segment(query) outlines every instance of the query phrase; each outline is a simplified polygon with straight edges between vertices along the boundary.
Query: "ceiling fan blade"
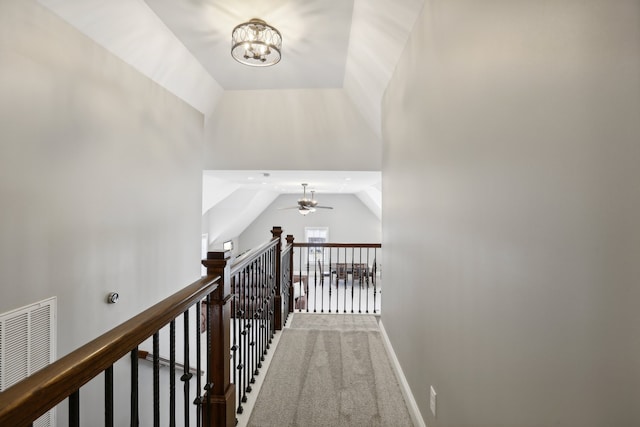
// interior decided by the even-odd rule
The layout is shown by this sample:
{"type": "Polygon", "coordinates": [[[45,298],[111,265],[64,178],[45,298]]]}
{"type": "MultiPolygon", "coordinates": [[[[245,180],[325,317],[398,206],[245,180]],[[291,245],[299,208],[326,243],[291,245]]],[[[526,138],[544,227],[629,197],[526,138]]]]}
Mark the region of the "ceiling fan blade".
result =
{"type": "Polygon", "coordinates": [[[282,210],[297,209],[300,207],[298,206],[293,206],[289,207],[284,207],[278,208],[278,210],[282,210]]]}
{"type": "Polygon", "coordinates": [[[333,207],[325,206],[321,206],[318,205],[314,206],[315,208],[326,209],[333,209],[333,207]]]}

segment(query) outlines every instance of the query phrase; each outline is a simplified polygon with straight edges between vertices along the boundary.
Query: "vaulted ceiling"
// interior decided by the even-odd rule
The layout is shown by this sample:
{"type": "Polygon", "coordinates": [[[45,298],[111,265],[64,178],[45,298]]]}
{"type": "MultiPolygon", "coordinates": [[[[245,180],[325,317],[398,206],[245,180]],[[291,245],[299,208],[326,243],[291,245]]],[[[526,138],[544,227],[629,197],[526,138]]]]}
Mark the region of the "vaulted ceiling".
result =
{"type": "MultiPolygon", "coordinates": [[[[317,182],[331,182],[336,170],[373,171],[380,169],[381,133],[381,99],[424,0],[133,0],[38,0],[42,4],[90,38],[201,112],[209,129],[205,133],[205,169],[225,169],[212,160],[212,152],[218,153],[217,158],[231,159],[234,153],[224,152],[218,141],[233,142],[235,146],[251,144],[252,131],[229,133],[229,117],[238,117],[248,110],[252,117],[265,115],[267,123],[258,122],[272,144],[291,153],[298,166],[288,169],[326,171],[326,175],[315,175],[317,182]],[[230,56],[231,32],[235,26],[252,18],[261,18],[282,33],[282,60],[276,66],[255,68],[239,64],[230,56]],[[289,118],[292,130],[283,136],[281,123],[276,123],[266,114],[271,104],[289,118]],[[246,98],[264,100],[253,105],[247,105],[246,98]],[[301,149],[299,141],[302,137],[307,143],[301,149]],[[346,147],[354,145],[351,153],[346,147]]],[[[217,199],[220,204],[234,191],[251,189],[221,176],[211,172],[204,179],[204,201],[217,199]]],[[[274,157],[254,156],[254,163],[231,162],[232,169],[255,173],[287,169],[274,157]]],[[[302,172],[294,177],[287,175],[297,185],[310,179],[302,172]]],[[[357,189],[359,195],[379,191],[380,186],[375,183],[367,189],[357,189]]],[[[339,193],[338,187],[328,185],[321,191],[339,193]]],[[[286,192],[270,189],[275,194],[286,192]]]]}

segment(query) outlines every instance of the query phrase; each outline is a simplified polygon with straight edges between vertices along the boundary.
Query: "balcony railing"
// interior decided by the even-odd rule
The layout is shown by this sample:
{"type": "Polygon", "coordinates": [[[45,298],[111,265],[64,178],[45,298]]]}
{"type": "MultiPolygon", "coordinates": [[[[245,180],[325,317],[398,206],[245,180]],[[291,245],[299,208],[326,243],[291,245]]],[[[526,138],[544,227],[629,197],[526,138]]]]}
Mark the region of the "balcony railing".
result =
{"type": "Polygon", "coordinates": [[[380,292],[379,264],[381,243],[294,243],[291,237],[293,250],[291,254],[292,276],[292,304],[295,311],[330,313],[380,313],[380,292]]]}
{"type": "MultiPolygon", "coordinates": [[[[75,427],[81,424],[80,394],[84,385],[101,375],[104,379],[104,426],[111,427],[115,422],[114,413],[129,412],[129,426],[140,425],[140,393],[153,393],[152,425],[211,426],[235,426],[237,413],[241,413],[277,330],[281,329],[292,311],[377,313],[379,309],[379,244],[299,244],[289,235],[283,248],[281,227],[273,227],[271,240],[231,262],[229,252],[209,252],[203,262],[208,274],[187,287],[6,390],[0,393],[0,426],[30,426],[40,416],[66,399],[69,410],[68,426],[75,427]],[[147,357],[152,359],[153,371],[151,390],[140,387],[139,374],[139,346],[152,336],[152,348],[147,357]],[[130,367],[129,384],[114,384],[114,364],[121,360],[130,367]],[[114,393],[122,389],[130,390],[129,408],[114,408],[114,393]],[[168,394],[161,402],[168,402],[168,409],[161,405],[160,369],[168,366],[169,386],[161,389],[168,394]],[[160,357],[160,339],[168,328],[169,358],[160,357]],[[177,394],[176,376],[184,383],[181,397],[177,394]],[[183,405],[182,418],[178,422],[177,405],[183,405]],[[176,351],[176,334],[182,345],[181,352],[176,351]],[[195,356],[195,368],[188,362],[195,356]],[[206,336],[203,350],[201,335],[206,336]],[[178,330],[176,320],[184,326],[178,330]],[[178,353],[184,363],[177,362],[178,353]]],[[[103,424],[92,415],[91,425],[103,424]]]]}

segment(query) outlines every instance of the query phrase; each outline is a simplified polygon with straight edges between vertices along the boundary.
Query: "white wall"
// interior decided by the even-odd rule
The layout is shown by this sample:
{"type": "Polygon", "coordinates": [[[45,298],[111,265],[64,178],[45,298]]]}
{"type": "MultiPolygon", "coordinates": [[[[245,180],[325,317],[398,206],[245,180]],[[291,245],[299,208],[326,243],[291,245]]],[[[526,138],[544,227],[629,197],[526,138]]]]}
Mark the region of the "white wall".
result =
{"type": "Polygon", "coordinates": [[[277,193],[270,191],[262,191],[247,189],[239,189],[228,196],[207,211],[202,217],[202,232],[208,234],[209,244],[210,250],[221,250],[223,242],[238,237],[254,219],[258,217],[263,210],[277,197],[277,193]]]}
{"type": "Polygon", "coordinates": [[[382,319],[428,426],[456,426],[640,426],[640,310],[640,168],[640,3],[636,1],[534,1],[427,1],[383,100],[383,227],[385,300],[382,319]],[[427,391],[432,384],[437,392],[437,419],[430,415],[427,391]]]}
{"type": "Polygon", "coordinates": [[[349,50],[357,53],[348,55],[345,67],[344,88],[358,110],[379,137],[381,132],[381,99],[412,28],[418,13],[422,7],[424,0],[354,0],[353,18],[349,40],[349,50]]]}
{"type": "Polygon", "coordinates": [[[225,91],[218,104],[213,116],[207,119],[205,134],[205,169],[223,170],[236,169],[281,170],[324,170],[379,171],[381,164],[381,141],[379,136],[373,131],[353,105],[348,95],[341,89],[302,89],[298,90],[267,90],[225,91]]]}
{"type": "Polygon", "coordinates": [[[59,357],[199,278],[203,116],[75,30],[32,0],[7,0],[0,3],[0,294],[0,313],[54,295],[58,297],[58,353],[59,357]],[[119,291],[121,298],[117,305],[107,305],[104,298],[109,291],[119,291]]]}
{"type": "Polygon", "coordinates": [[[258,246],[271,238],[270,230],[275,226],[282,226],[284,236],[292,234],[297,242],[304,242],[304,227],[329,227],[329,240],[333,243],[380,243],[381,237],[381,221],[353,194],[319,194],[315,196],[321,205],[334,207],[333,210],[320,209],[305,216],[301,215],[296,209],[279,210],[283,207],[296,206],[299,195],[288,194],[280,196],[263,211],[239,237],[239,253],[258,246]]]}

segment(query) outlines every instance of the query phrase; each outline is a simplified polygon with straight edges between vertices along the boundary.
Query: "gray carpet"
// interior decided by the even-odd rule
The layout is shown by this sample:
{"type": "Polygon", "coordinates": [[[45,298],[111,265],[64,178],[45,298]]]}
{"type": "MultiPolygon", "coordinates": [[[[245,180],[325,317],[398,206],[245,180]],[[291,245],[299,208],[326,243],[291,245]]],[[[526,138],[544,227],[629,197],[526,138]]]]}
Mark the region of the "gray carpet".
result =
{"type": "Polygon", "coordinates": [[[388,357],[374,316],[362,315],[308,314],[296,313],[289,328],[284,328],[247,426],[263,427],[274,426],[324,426],[412,426],[410,417],[388,357]]]}

